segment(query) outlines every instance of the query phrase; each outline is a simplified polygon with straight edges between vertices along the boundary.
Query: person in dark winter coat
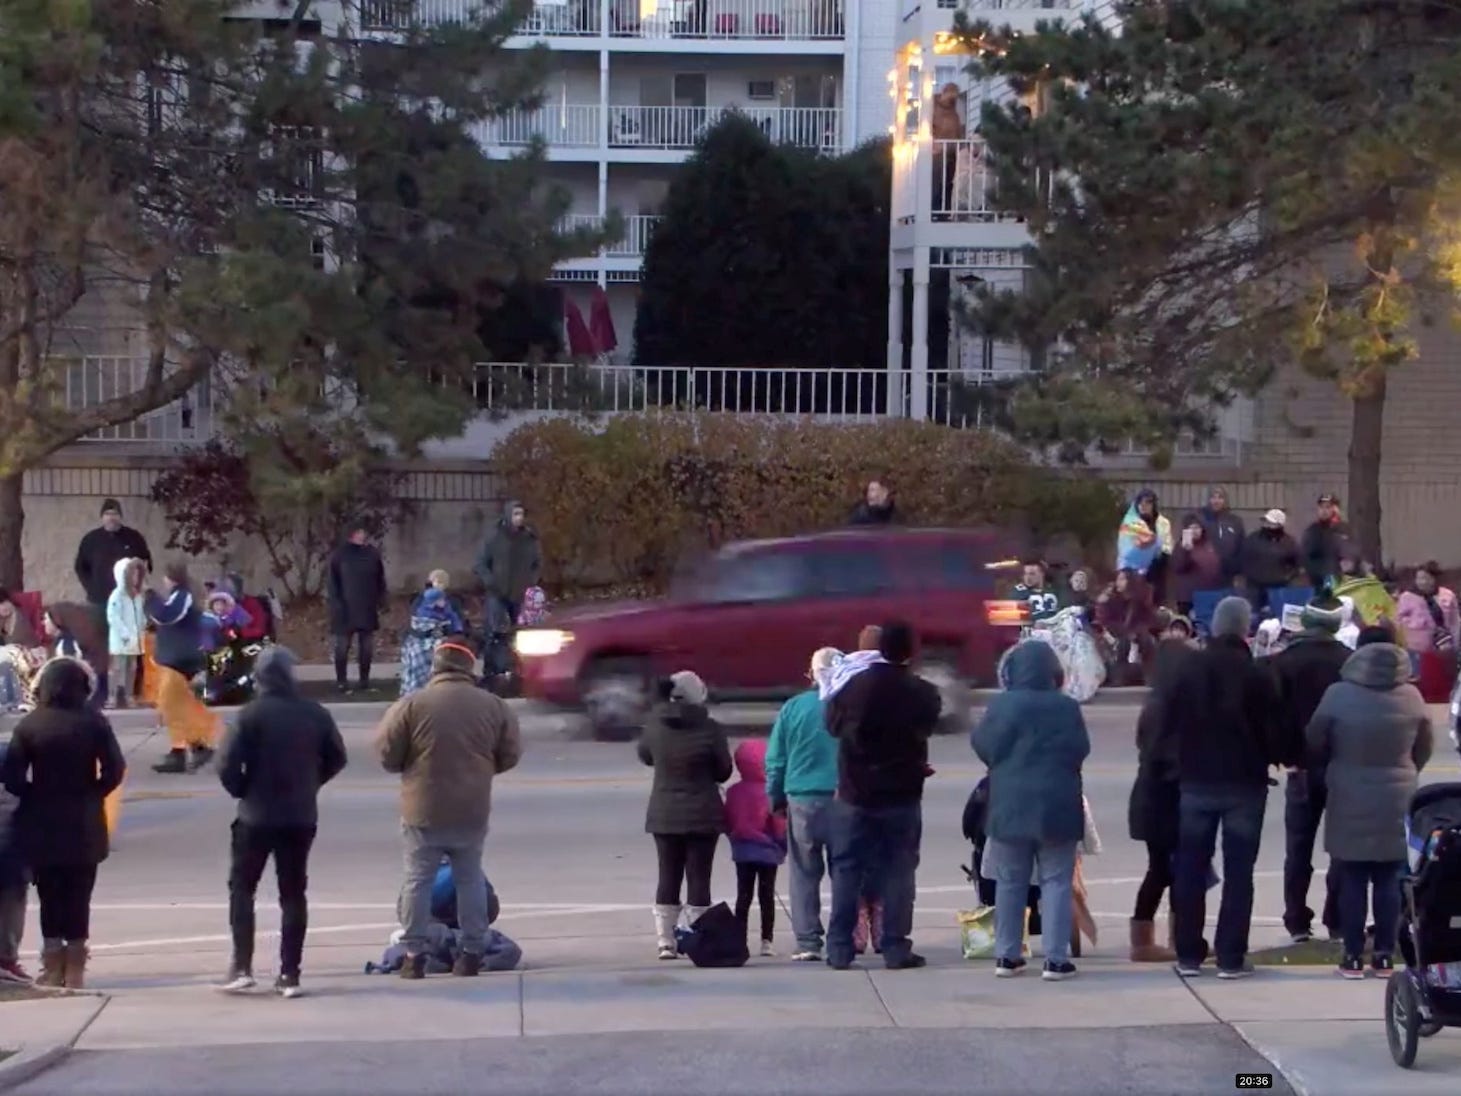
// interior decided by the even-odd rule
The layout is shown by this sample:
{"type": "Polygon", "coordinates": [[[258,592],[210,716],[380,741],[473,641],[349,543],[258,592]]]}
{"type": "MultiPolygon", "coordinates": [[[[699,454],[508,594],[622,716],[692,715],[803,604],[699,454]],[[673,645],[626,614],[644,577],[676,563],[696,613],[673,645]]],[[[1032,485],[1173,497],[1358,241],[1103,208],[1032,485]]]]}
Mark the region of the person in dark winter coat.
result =
{"type": "Polygon", "coordinates": [[[849,519],[850,525],[888,525],[896,522],[896,505],[890,488],[880,479],[874,479],[869,481],[865,489],[863,498],[854,508],[849,519]]]}
{"type": "Polygon", "coordinates": [[[157,700],[159,714],[169,734],[169,753],[153,769],[158,772],[175,774],[203,767],[212,757],[220,726],[218,715],[208,709],[192,690],[191,681],[204,668],[202,611],[194,595],[186,565],[174,560],[164,567],[164,593],[149,592],[145,601],[146,613],[156,632],[154,659],[159,677],[157,700]]]}
{"type": "Polygon", "coordinates": [[[1271,509],[1264,515],[1261,528],[1249,535],[1244,544],[1242,561],[1244,582],[1249,602],[1255,614],[1261,618],[1266,612],[1271,591],[1289,586],[1299,571],[1299,551],[1296,543],[1286,530],[1287,517],[1282,510],[1271,509]]]}
{"type": "Polygon", "coordinates": [[[1158,646],[1154,661],[1151,685],[1137,722],[1138,771],[1130,795],[1128,813],[1129,837],[1146,845],[1149,864],[1136,896],[1131,926],[1131,960],[1137,962],[1171,962],[1176,951],[1156,945],[1155,919],[1162,897],[1172,888],[1174,859],[1179,845],[1180,789],[1176,719],[1167,718],[1166,707],[1182,703],[1175,686],[1186,660],[1195,656],[1195,649],[1182,639],[1167,639],[1158,646]]]}
{"type": "MultiPolygon", "coordinates": [[[[15,820],[20,801],[0,783],[0,982],[10,981],[26,984],[32,980],[20,962],[20,950],[24,931],[30,873],[20,845],[20,836],[15,820]]],[[[5,756],[8,750],[8,742],[0,741],[0,773],[3,773],[5,756]]]]}
{"type": "Polygon", "coordinates": [[[1340,559],[1348,550],[1350,538],[1349,527],[1343,519],[1338,496],[1326,493],[1317,500],[1316,520],[1307,527],[1302,537],[1301,548],[1303,567],[1311,586],[1317,590],[1326,586],[1340,574],[1340,559]]]}
{"type": "Polygon", "coordinates": [[[39,898],[41,931],[43,936],[41,985],[83,989],[90,933],[91,900],[99,864],[109,856],[109,842],[104,806],[105,797],[123,782],[126,766],[116,737],[107,719],[89,704],[96,684],[87,666],[74,659],[53,659],[40,670],[37,682],[38,707],[15,726],[0,772],[0,783],[21,802],[15,817],[21,851],[32,872],[39,898]]]}
{"type": "Polygon", "coordinates": [[[474,574],[482,582],[488,597],[488,624],[496,631],[511,632],[522,606],[524,595],[528,588],[538,585],[541,575],[541,548],[537,533],[527,524],[525,507],[515,499],[506,503],[500,520],[484,543],[474,569],[474,574]]]}
{"type": "Polygon", "coordinates": [[[1344,944],[1340,973],[1350,977],[1364,977],[1362,957],[1369,903],[1373,900],[1375,927],[1372,967],[1381,977],[1391,973],[1400,919],[1400,878],[1407,861],[1405,820],[1420,774],[1433,752],[1433,733],[1426,704],[1410,679],[1410,662],[1406,650],[1389,642],[1361,646],[1345,663],[1341,681],[1327,689],[1305,732],[1310,753],[1325,768],[1328,791],[1324,846],[1338,866],[1340,881],[1340,921],[1344,944]]]}
{"type": "Polygon", "coordinates": [[[989,802],[984,828],[988,836],[981,872],[996,880],[996,973],[1004,978],[1020,972],[1026,963],[1021,954],[1028,886],[1038,870],[1045,955],[1044,978],[1059,981],[1076,973],[1069,954],[1074,903],[1073,889],[1077,849],[1085,831],[1081,768],[1091,749],[1079,703],[1061,693],[1062,669],[1053,647],[1035,640],[1014,647],[1005,665],[1008,689],[996,697],[971,735],[971,746],[990,769],[989,802]]]}
{"type": "MultiPolygon", "coordinates": [[[[1269,663],[1279,691],[1278,727],[1280,738],[1279,761],[1289,768],[1285,788],[1284,926],[1296,943],[1311,938],[1314,913],[1307,903],[1313,872],[1312,860],[1315,840],[1328,797],[1324,770],[1309,757],[1304,733],[1326,690],[1340,680],[1341,672],[1351,652],[1336,636],[1343,623],[1343,606],[1336,600],[1316,600],[1304,609],[1301,619],[1303,629],[1269,663]]],[[[1325,880],[1326,894],[1321,920],[1334,936],[1338,931],[1337,889],[1338,877],[1332,863],[1325,880]]]]}
{"type": "Polygon", "coordinates": [[[1171,590],[1179,615],[1190,617],[1196,592],[1223,589],[1227,584],[1223,561],[1216,547],[1209,541],[1205,526],[1196,515],[1188,515],[1184,520],[1182,531],[1173,553],[1171,567],[1171,590]]]}
{"type": "Polygon", "coordinates": [[[869,890],[882,902],[881,955],[889,970],[923,967],[925,960],[911,950],[916,871],[921,843],[923,786],[928,774],[928,742],[942,711],[938,691],[908,668],[916,647],[913,630],[905,622],[884,623],[879,633],[879,660],[856,674],[826,701],[824,708],[829,733],[839,741],[838,794],[829,811],[832,888],[832,906],[827,942],[827,963],[835,969],[846,969],[852,964],[859,900],[869,890]]]}
{"type": "Polygon", "coordinates": [[[658,882],[653,913],[660,959],[675,959],[678,954],[674,932],[684,911],[691,926],[711,905],[711,875],[717,841],[725,828],[725,811],[719,788],[733,773],[732,759],[724,731],[707,713],[708,691],[703,681],[691,671],[680,671],[663,684],[664,703],[644,731],[636,748],[641,761],[655,770],[644,829],[654,838],[658,861],[658,882]],[[686,907],[681,906],[681,884],[685,886],[686,907]]]}
{"type": "Polygon", "coordinates": [[[333,640],[333,657],[337,688],[342,693],[348,692],[348,663],[352,640],[356,643],[359,674],[359,692],[369,692],[375,633],[380,629],[380,613],[388,595],[385,567],[380,551],[368,542],[368,532],[361,524],[351,530],[347,542],[336,549],[329,562],[328,597],[330,623],[333,640]]]}
{"type": "Polygon", "coordinates": [[[1254,662],[1246,641],[1252,625],[1252,609],[1244,599],[1230,596],[1218,603],[1211,625],[1212,637],[1207,648],[1183,660],[1174,688],[1181,702],[1163,706],[1163,719],[1172,721],[1177,742],[1180,789],[1179,850],[1173,895],[1178,973],[1186,977],[1198,973],[1205,958],[1201,933],[1205,923],[1207,882],[1220,828],[1223,848],[1223,890],[1214,944],[1220,978],[1238,978],[1252,972],[1247,957],[1253,898],[1253,872],[1259,849],[1268,790],[1268,768],[1279,758],[1274,729],[1279,694],[1269,670],[1254,662]]]}
{"type": "Polygon", "coordinates": [[[153,560],[145,538],[139,531],[123,524],[122,508],[117,500],[108,498],[101,505],[100,525],[85,534],[78,547],[74,570],[101,635],[101,642],[90,663],[98,681],[98,697],[104,701],[109,694],[107,677],[109,669],[107,603],[116,585],[115,564],[124,559],[140,559],[150,574],[153,560]]]}
{"type": "Polygon", "coordinates": [[[294,673],[295,656],[283,646],[269,646],[259,655],[254,672],[259,695],[240,711],[236,724],[220,749],[219,776],[222,785],[239,804],[232,832],[229,890],[233,953],[223,990],[240,993],[254,987],[255,894],[266,864],[272,855],[277,875],[281,918],[280,967],[274,990],[285,998],[298,997],[301,959],[307,924],[306,888],[308,861],[318,822],[317,799],[320,789],[342,771],[346,763],[345,745],[333,718],[323,706],[300,696],[294,673]]]}
{"type": "Polygon", "coordinates": [[[1229,501],[1226,489],[1215,485],[1209,492],[1208,503],[1196,514],[1205,529],[1207,542],[1214,547],[1221,563],[1224,587],[1231,586],[1242,573],[1242,556],[1246,533],[1243,520],[1229,508],[1229,501]]]}

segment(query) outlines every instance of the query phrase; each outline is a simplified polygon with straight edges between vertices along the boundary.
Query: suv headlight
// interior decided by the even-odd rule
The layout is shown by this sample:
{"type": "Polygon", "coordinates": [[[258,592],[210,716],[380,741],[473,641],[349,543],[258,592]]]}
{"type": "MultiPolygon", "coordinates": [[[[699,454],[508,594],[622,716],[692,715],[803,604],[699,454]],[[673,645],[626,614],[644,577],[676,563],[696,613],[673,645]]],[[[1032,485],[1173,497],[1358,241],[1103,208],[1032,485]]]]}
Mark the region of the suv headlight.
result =
{"type": "Polygon", "coordinates": [[[514,649],[520,657],[550,657],[558,654],[574,640],[571,633],[557,629],[527,629],[517,632],[514,641],[514,649]]]}

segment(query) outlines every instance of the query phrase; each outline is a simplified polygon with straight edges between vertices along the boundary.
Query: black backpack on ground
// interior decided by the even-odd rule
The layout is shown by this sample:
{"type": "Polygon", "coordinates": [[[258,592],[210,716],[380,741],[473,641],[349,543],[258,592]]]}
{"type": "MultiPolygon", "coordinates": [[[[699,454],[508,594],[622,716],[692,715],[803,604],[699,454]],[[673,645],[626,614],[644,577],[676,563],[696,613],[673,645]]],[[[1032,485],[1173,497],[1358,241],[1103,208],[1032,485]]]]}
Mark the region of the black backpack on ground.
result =
{"type": "Polygon", "coordinates": [[[750,959],[745,930],[726,903],[720,902],[709,908],[690,928],[679,935],[678,948],[697,967],[727,968],[742,966],[750,959]]]}

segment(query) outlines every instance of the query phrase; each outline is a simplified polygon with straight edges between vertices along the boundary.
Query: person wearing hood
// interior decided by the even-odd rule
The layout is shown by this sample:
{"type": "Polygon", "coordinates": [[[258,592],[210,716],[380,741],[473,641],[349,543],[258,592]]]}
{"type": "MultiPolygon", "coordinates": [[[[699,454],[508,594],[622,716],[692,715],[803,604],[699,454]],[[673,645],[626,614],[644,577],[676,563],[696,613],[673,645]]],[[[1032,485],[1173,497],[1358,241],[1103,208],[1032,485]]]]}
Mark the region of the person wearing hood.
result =
{"type": "Polygon", "coordinates": [[[1206,527],[1197,515],[1193,514],[1184,518],[1180,541],[1174,551],[1171,566],[1173,599],[1180,615],[1190,617],[1197,591],[1222,590],[1229,582],[1224,562],[1216,546],[1209,541],[1206,527]]]}
{"type": "Polygon", "coordinates": [[[812,687],[784,703],[770,731],[765,758],[767,794],[772,810],[786,814],[790,867],[788,884],[792,925],[796,940],[793,962],[821,962],[825,932],[821,915],[820,890],[825,871],[827,813],[837,788],[837,743],[827,732],[818,685],[843,656],[836,648],[821,648],[812,655],[807,675],[812,687]]]}
{"type": "Polygon", "coordinates": [[[1244,544],[1242,559],[1242,573],[1248,599],[1255,615],[1261,618],[1267,613],[1271,591],[1289,587],[1300,569],[1299,549],[1293,538],[1286,531],[1287,518],[1283,510],[1271,509],[1263,516],[1261,527],[1248,536],[1244,544]]]}
{"type": "Polygon", "coordinates": [[[0,771],[0,783],[20,801],[15,818],[22,854],[30,867],[39,898],[42,944],[40,986],[84,989],[90,931],[91,901],[99,865],[108,857],[109,847],[104,801],[121,784],[127,768],[118,741],[107,719],[90,704],[96,681],[88,666],[76,660],[61,658],[45,663],[36,678],[37,708],[15,726],[0,771]]]}
{"type": "Polygon", "coordinates": [[[648,723],[636,747],[640,761],[654,770],[644,829],[654,839],[659,867],[653,915],[659,959],[672,960],[679,956],[675,934],[682,912],[691,927],[711,906],[711,876],[716,846],[727,821],[719,788],[733,773],[732,761],[724,729],[708,716],[708,689],[701,677],[690,671],[679,671],[660,684],[662,699],[648,723]],[[686,905],[680,904],[683,885],[686,905]]]}
{"type": "Polygon", "coordinates": [[[848,969],[852,963],[860,897],[868,890],[882,902],[881,956],[888,969],[914,969],[927,965],[923,957],[913,952],[911,937],[916,890],[915,878],[921,846],[923,789],[928,775],[928,741],[940,717],[942,703],[937,689],[914,673],[910,665],[916,649],[916,634],[907,622],[891,621],[880,626],[878,658],[825,697],[824,711],[829,732],[839,742],[839,790],[830,810],[832,901],[826,960],[835,969],[848,969]]]}
{"type": "Polygon", "coordinates": [[[854,508],[849,519],[850,525],[890,525],[896,522],[896,506],[891,490],[881,478],[874,478],[867,483],[863,497],[854,508]]]}
{"type": "Polygon", "coordinates": [[[221,988],[228,992],[244,992],[254,987],[255,895],[268,859],[274,859],[281,915],[280,963],[274,991],[288,999],[300,995],[300,970],[308,916],[306,891],[308,861],[318,825],[318,791],[346,767],[346,751],[340,731],[330,713],[321,705],[298,694],[294,653],[281,646],[265,647],[253,669],[259,695],[242,708],[220,751],[218,774],[223,787],[239,804],[232,828],[229,906],[233,948],[228,974],[221,988]]]}
{"type": "Polygon", "coordinates": [[[1195,514],[1205,530],[1205,539],[1216,551],[1222,567],[1222,586],[1230,587],[1241,574],[1243,546],[1246,538],[1246,531],[1243,519],[1230,509],[1228,491],[1220,486],[1213,486],[1209,492],[1207,504],[1195,514]]]}
{"type": "Polygon", "coordinates": [[[408,629],[401,645],[400,696],[407,697],[425,687],[430,675],[433,654],[438,643],[450,635],[466,634],[465,623],[452,602],[449,594],[450,576],[445,570],[435,570],[430,573],[428,584],[412,606],[408,629]]]}
{"type": "Polygon", "coordinates": [[[1202,934],[1206,919],[1206,895],[1220,828],[1222,832],[1222,895],[1214,943],[1219,978],[1244,978],[1253,972],[1247,957],[1254,891],[1253,878],[1267,802],[1269,767],[1281,760],[1282,750],[1276,735],[1277,687],[1268,669],[1254,661],[1247,642],[1252,623],[1252,609],[1242,597],[1227,597],[1214,610],[1209,646],[1183,659],[1173,685],[1178,702],[1163,706],[1162,719],[1177,742],[1177,770],[1180,787],[1179,843],[1172,901],[1176,927],[1177,973],[1183,977],[1197,977],[1207,956],[1202,934]]]}
{"type": "Polygon", "coordinates": [[[732,758],[741,779],[727,790],[725,797],[726,828],[737,878],[737,894],[735,912],[743,934],[748,934],[750,908],[754,898],[759,897],[760,917],[760,954],[764,957],[774,956],[774,928],[777,868],[787,858],[786,820],[772,811],[766,784],[766,742],[753,739],[740,743],[732,758]]]}
{"type": "MultiPolygon", "coordinates": [[[[541,550],[538,534],[527,524],[525,507],[518,500],[509,500],[505,505],[500,520],[484,542],[474,568],[474,574],[483,584],[486,594],[487,626],[494,636],[508,636],[513,632],[527,590],[539,583],[542,567],[541,550]]],[[[499,673],[506,668],[498,666],[499,673]]]]}
{"type": "Polygon", "coordinates": [[[1077,971],[1070,959],[1077,849],[1086,831],[1081,770],[1091,745],[1079,704],[1061,691],[1062,673],[1057,654],[1047,643],[1031,641],[1013,648],[1005,663],[1006,690],[995,697],[971,735],[972,748],[989,768],[989,796],[985,825],[987,840],[981,872],[996,883],[995,944],[997,977],[1021,974],[1026,964],[1021,954],[1029,886],[1034,878],[1040,887],[1042,938],[1045,947],[1044,980],[1057,981],[1073,977],[1077,971]]]}
{"type": "Polygon", "coordinates": [[[363,523],[357,522],[351,528],[347,541],[336,549],[329,562],[327,590],[331,631],[333,638],[333,658],[337,690],[342,693],[349,693],[348,666],[352,641],[356,644],[360,692],[369,692],[375,633],[379,630],[381,609],[389,596],[385,568],[380,551],[369,542],[369,534],[363,523]]]}
{"type": "Polygon", "coordinates": [[[1410,679],[1410,661],[1405,651],[1394,643],[1384,641],[1363,644],[1345,663],[1341,680],[1327,690],[1307,726],[1306,737],[1310,755],[1325,767],[1328,790],[1324,845],[1337,866],[1339,878],[1339,918],[1344,948],[1339,973],[1348,978],[1364,978],[1363,952],[1369,902],[1373,902],[1375,931],[1371,968],[1378,977],[1391,974],[1400,918],[1400,880],[1407,862],[1406,817],[1420,775],[1432,753],[1433,735],[1427,707],[1410,679]]]}
{"type": "Polygon", "coordinates": [[[1156,492],[1144,488],[1135,496],[1122,521],[1117,540],[1117,570],[1128,570],[1145,579],[1154,591],[1156,605],[1165,604],[1167,569],[1174,545],[1170,519],[1160,513],[1156,492]]]}
{"type": "Polygon", "coordinates": [[[482,891],[469,884],[482,873],[482,854],[488,830],[494,778],[517,767],[522,755],[522,738],[516,715],[503,700],[477,686],[475,652],[456,636],[439,643],[433,655],[432,677],[424,689],[394,703],[381,720],[376,750],[385,771],[400,775],[400,806],[406,870],[401,901],[408,959],[399,972],[404,979],[424,977],[431,912],[431,888],[443,856],[450,858],[457,888],[462,950],[452,974],[470,978],[480,973],[489,926],[482,891]]]}
{"type": "MultiPolygon", "coordinates": [[[[115,585],[106,603],[108,651],[112,668],[111,680],[115,688],[115,705],[125,708],[131,705],[134,696],[140,660],[143,653],[143,637],[147,627],[145,590],[146,564],[140,559],[127,558],[118,561],[114,567],[115,585]]],[[[110,696],[105,699],[109,707],[114,701],[110,696]]]]}
{"type": "MultiPolygon", "coordinates": [[[[1269,663],[1279,691],[1278,721],[1282,748],[1279,761],[1288,768],[1285,790],[1284,926],[1295,943],[1311,939],[1314,911],[1306,905],[1313,872],[1312,860],[1315,840],[1328,798],[1324,769],[1308,754],[1305,732],[1326,691],[1341,679],[1341,671],[1352,653],[1337,637],[1344,620],[1343,605],[1332,599],[1315,599],[1301,612],[1301,630],[1269,663]]],[[[1338,935],[1337,889],[1338,876],[1331,864],[1325,880],[1326,895],[1321,920],[1332,936],[1338,935]]]]}
{"type": "Polygon", "coordinates": [[[1349,526],[1343,519],[1339,498],[1330,492],[1318,497],[1316,519],[1305,530],[1300,544],[1304,570],[1312,587],[1317,590],[1329,585],[1340,573],[1340,558],[1346,551],[1350,536],[1349,526]]]}
{"type": "Polygon", "coordinates": [[[197,770],[211,760],[220,725],[218,717],[203,704],[191,687],[191,680],[204,669],[206,661],[203,651],[203,615],[193,594],[186,565],[175,561],[164,566],[164,593],[149,592],[146,602],[148,617],[156,629],[155,662],[159,668],[158,713],[169,734],[170,751],[153,769],[160,773],[178,773],[197,770]]]}

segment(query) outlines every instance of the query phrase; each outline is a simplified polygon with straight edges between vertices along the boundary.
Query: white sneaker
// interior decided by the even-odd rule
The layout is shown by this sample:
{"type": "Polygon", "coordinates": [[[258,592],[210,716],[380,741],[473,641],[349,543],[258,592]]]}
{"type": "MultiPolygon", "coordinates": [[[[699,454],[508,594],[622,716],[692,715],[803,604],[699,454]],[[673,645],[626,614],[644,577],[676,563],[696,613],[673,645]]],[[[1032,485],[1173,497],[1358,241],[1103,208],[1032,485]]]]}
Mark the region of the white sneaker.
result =
{"type": "Polygon", "coordinates": [[[678,958],[678,953],[675,948],[664,946],[658,948],[658,958],[663,961],[674,960],[678,958]]]}
{"type": "Polygon", "coordinates": [[[823,957],[821,951],[816,949],[805,949],[794,952],[791,956],[791,960],[795,962],[821,962],[823,957]]]}
{"type": "Polygon", "coordinates": [[[253,975],[247,971],[232,971],[228,976],[227,980],[217,987],[221,992],[234,994],[247,993],[256,987],[256,981],[253,975]]]}
{"type": "Polygon", "coordinates": [[[776,953],[772,942],[768,940],[762,940],[760,947],[760,956],[768,958],[775,957],[776,953]]]}

